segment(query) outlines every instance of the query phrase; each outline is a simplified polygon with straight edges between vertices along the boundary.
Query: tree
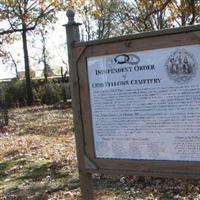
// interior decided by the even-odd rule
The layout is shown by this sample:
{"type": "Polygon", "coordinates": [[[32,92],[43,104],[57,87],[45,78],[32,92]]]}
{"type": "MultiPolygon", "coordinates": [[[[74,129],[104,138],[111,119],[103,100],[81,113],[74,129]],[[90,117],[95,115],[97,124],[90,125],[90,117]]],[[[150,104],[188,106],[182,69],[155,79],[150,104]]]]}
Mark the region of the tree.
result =
{"type": "Polygon", "coordinates": [[[192,25],[200,22],[200,0],[173,0],[170,6],[169,7],[170,14],[173,19],[174,22],[179,26],[192,25]]]}
{"type": "MultiPolygon", "coordinates": [[[[195,24],[200,22],[200,0],[135,0],[131,1],[121,0],[92,0],[90,1],[82,1],[78,6],[74,5],[74,7],[81,15],[85,28],[86,36],[86,40],[107,38],[109,37],[123,35],[132,34],[136,32],[157,30],[195,24]]],[[[82,38],[84,38],[83,35],[83,30],[82,33],[82,38]]]]}
{"type": "Polygon", "coordinates": [[[46,39],[45,35],[46,33],[44,25],[43,28],[41,31],[42,50],[42,57],[43,57],[42,61],[44,65],[44,74],[46,84],[48,80],[47,77],[48,79],[48,75],[47,71],[49,66],[47,62],[47,54],[46,43],[46,39]]]}
{"type": "Polygon", "coordinates": [[[3,53],[1,54],[3,58],[2,61],[3,65],[5,63],[9,64],[11,68],[14,68],[15,72],[16,78],[19,79],[18,72],[18,66],[17,62],[10,51],[5,51],[0,53],[3,53]]]}
{"type": "Polygon", "coordinates": [[[0,90],[0,128],[4,127],[2,126],[7,126],[9,121],[8,108],[7,101],[6,103],[5,96],[5,90],[4,85],[1,85],[0,90]]]}
{"type": "Polygon", "coordinates": [[[46,46],[46,36],[48,32],[47,31],[45,28],[45,24],[41,24],[37,31],[39,34],[41,38],[41,44],[42,46],[41,51],[42,49],[41,57],[39,59],[39,63],[43,63],[44,68],[43,69],[43,74],[45,79],[45,83],[49,82],[48,81],[48,76],[50,76],[51,72],[50,73],[51,69],[48,62],[49,60],[49,53],[46,46]]]}
{"type": "MultiPolygon", "coordinates": [[[[78,5],[74,4],[74,9],[80,14],[83,21],[84,27],[86,34],[86,40],[99,39],[109,38],[110,37],[123,34],[123,30],[121,29],[119,25],[120,15],[123,14],[125,0],[93,0],[89,1],[81,1],[78,5]]],[[[82,31],[82,39],[85,38],[82,31]]]]}
{"type": "Polygon", "coordinates": [[[14,69],[17,80],[18,78],[18,62],[15,57],[11,52],[11,51],[5,48],[5,45],[1,45],[6,42],[7,43],[12,44],[16,38],[12,36],[8,35],[4,35],[6,36],[1,37],[0,48],[0,58],[2,62],[2,64],[6,64],[8,68],[9,67],[12,71],[14,69]]]}
{"type": "Polygon", "coordinates": [[[168,7],[172,0],[151,0],[147,1],[143,0],[136,0],[133,2],[127,2],[126,6],[127,10],[125,14],[124,22],[125,30],[128,30],[131,34],[131,28],[138,32],[143,31],[157,30],[167,28],[169,28],[173,25],[168,23],[167,17],[169,10],[168,12],[168,7]]]}
{"type": "Polygon", "coordinates": [[[10,26],[6,26],[6,28],[0,28],[0,35],[10,34],[17,33],[21,33],[22,40],[23,46],[24,59],[25,73],[26,81],[27,101],[27,105],[31,105],[33,101],[32,85],[31,83],[30,70],[29,57],[27,41],[27,33],[35,29],[39,24],[43,23],[44,20],[50,22],[55,16],[55,10],[60,9],[63,5],[64,1],[54,0],[55,1],[47,0],[5,0],[0,2],[0,17],[3,23],[6,23],[10,26]]]}
{"type": "Polygon", "coordinates": [[[129,33],[133,33],[135,29],[137,32],[143,31],[159,30],[161,29],[170,28],[180,26],[191,25],[199,22],[200,18],[200,0],[148,0],[150,1],[142,0],[135,0],[131,2],[126,2],[125,9],[125,16],[122,21],[123,21],[122,26],[124,26],[124,30],[129,33]]]}
{"type": "Polygon", "coordinates": [[[85,28],[86,36],[86,40],[96,39],[100,39],[127,34],[131,34],[136,32],[161,29],[170,27],[174,26],[169,21],[167,17],[169,12],[168,6],[172,3],[172,0],[148,0],[150,1],[142,0],[127,1],[125,0],[92,0],[90,1],[85,1],[78,5],[74,7],[81,15],[85,28]]]}

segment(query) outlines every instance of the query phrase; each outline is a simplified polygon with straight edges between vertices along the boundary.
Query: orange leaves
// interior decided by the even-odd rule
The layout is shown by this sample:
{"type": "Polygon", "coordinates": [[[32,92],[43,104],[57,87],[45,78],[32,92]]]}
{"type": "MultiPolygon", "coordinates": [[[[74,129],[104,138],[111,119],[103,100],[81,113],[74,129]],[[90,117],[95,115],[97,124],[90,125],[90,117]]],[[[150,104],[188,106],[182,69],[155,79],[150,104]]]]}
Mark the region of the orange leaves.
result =
{"type": "Polygon", "coordinates": [[[62,1],[60,0],[39,0],[39,4],[41,7],[42,8],[45,10],[47,8],[51,6],[56,8],[57,7],[61,4],[62,4],[62,1]]]}
{"type": "Polygon", "coordinates": [[[148,5],[152,4],[151,3],[144,0],[140,0],[138,3],[138,7],[142,7],[140,8],[145,9],[148,5]]]}
{"type": "Polygon", "coordinates": [[[75,9],[75,10],[81,7],[82,7],[87,4],[91,2],[88,0],[71,0],[67,3],[65,4],[67,4],[69,9],[75,9]]]}
{"type": "Polygon", "coordinates": [[[3,0],[2,3],[8,5],[6,6],[15,7],[16,5],[16,1],[14,0],[3,0]]]}
{"type": "Polygon", "coordinates": [[[13,118],[11,120],[10,125],[8,128],[8,134],[4,134],[0,135],[0,150],[1,154],[0,159],[4,156],[8,154],[8,152],[17,152],[18,155],[28,156],[32,157],[33,156],[38,159],[45,160],[62,161],[66,159],[75,164],[74,157],[75,159],[75,146],[74,135],[72,132],[72,117],[71,110],[57,111],[59,110],[45,110],[40,108],[36,111],[25,109],[17,109],[12,111],[13,118]]]}
{"type": "Polygon", "coordinates": [[[143,9],[150,11],[152,9],[157,10],[162,9],[166,2],[168,3],[168,1],[166,0],[148,0],[150,1],[143,0],[139,0],[138,4],[138,8],[143,9]]]}
{"type": "Polygon", "coordinates": [[[94,9],[93,14],[96,18],[102,17],[103,15],[103,13],[99,10],[95,10],[94,9]]]}
{"type": "MultiPolygon", "coordinates": [[[[64,2],[66,1],[60,0],[29,0],[23,1],[9,0],[5,0],[1,2],[0,7],[0,19],[4,19],[9,25],[10,23],[10,29],[13,29],[13,33],[21,30],[23,24],[25,23],[27,28],[32,30],[45,19],[46,20],[53,17],[52,13],[56,12],[58,10],[64,9],[64,2]]],[[[52,20],[48,20],[51,22],[52,22],[52,20]]]]}
{"type": "Polygon", "coordinates": [[[169,15],[167,19],[169,23],[173,23],[176,19],[176,16],[174,15],[170,15],[170,17],[169,15]]]}

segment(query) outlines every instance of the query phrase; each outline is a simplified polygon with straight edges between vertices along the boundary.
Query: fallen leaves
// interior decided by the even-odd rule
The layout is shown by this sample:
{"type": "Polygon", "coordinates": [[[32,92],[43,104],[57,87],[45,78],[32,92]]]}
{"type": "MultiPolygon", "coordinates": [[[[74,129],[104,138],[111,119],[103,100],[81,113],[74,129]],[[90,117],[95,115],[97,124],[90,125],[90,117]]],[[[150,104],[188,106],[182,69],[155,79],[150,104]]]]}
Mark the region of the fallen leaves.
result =
{"type": "MultiPolygon", "coordinates": [[[[44,106],[40,107],[14,109],[10,111],[10,123],[3,132],[0,132],[0,200],[36,200],[40,199],[45,200],[79,200],[81,195],[80,191],[77,166],[72,118],[72,112],[70,108],[62,110],[56,110],[49,107],[44,106]]],[[[148,178],[132,176],[127,177],[121,176],[111,176],[99,174],[94,174],[93,178],[95,189],[95,196],[97,200],[188,200],[200,200],[200,180],[191,180],[159,178],[148,178]]]]}
{"type": "Polygon", "coordinates": [[[6,129],[6,133],[1,131],[0,136],[0,199],[20,199],[21,195],[29,199],[37,199],[44,195],[50,199],[52,194],[60,192],[66,188],[67,177],[72,177],[77,174],[76,163],[75,145],[71,110],[70,108],[63,110],[54,110],[48,107],[29,108],[15,109],[10,111],[10,125],[6,129]],[[43,190],[47,187],[49,188],[48,193],[43,190]],[[38,194],[32,191],[38,188],[38,194]]]}

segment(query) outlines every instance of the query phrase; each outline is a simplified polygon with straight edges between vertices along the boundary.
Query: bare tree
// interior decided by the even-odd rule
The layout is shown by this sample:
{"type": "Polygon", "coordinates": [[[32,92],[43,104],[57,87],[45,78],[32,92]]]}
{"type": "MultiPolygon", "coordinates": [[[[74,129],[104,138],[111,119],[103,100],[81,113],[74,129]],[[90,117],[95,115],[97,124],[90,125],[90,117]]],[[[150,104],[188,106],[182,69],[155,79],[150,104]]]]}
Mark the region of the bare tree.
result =
{"type": "Polygon", "coordinates": [[[51,21],[51,20],[54,16],[55,9],[57,6],[56,1],[52,1],[26,0],[11,0],[7,1],[1,1],[0,6],[0,17],[3,21],[8,23],[9,27],[5,29],[3,28],[0,29],[0,35],[10,34],[19,32],[20,33],[21,33],[22,38],[24,58],[25,72],[26,79],[27,99],[27,105],[31,105],[33,102],[33,97],[31,80],[30,73],[29,55],[27,41],[27,35],[28,31],[36,30],[35,29],[36,27],[44,21],[42,20],[47,20],[51,21]]]}

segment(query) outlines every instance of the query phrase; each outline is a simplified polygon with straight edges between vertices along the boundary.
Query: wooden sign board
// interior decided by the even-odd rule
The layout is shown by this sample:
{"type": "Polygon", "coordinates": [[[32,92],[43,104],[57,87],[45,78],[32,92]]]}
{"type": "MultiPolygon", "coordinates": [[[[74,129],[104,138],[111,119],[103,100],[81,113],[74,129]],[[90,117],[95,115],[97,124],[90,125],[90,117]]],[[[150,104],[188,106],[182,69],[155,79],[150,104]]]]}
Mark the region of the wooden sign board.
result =
{"type": "Polygon", "coordinates": [[[72,83],[78,92],[79,98],[79,108],[77,121],[79,128],[79,136],[77,136],[77,150],[84,159],[81,162],[80,169],[87,173],[112,173],[141,175],[160,176],[199,177],[200,173],[200,26],[192,26],[177,29],[138,34],[130,36],[91,42],[77,43],[72,48],[74,75],[72,83]]]}

